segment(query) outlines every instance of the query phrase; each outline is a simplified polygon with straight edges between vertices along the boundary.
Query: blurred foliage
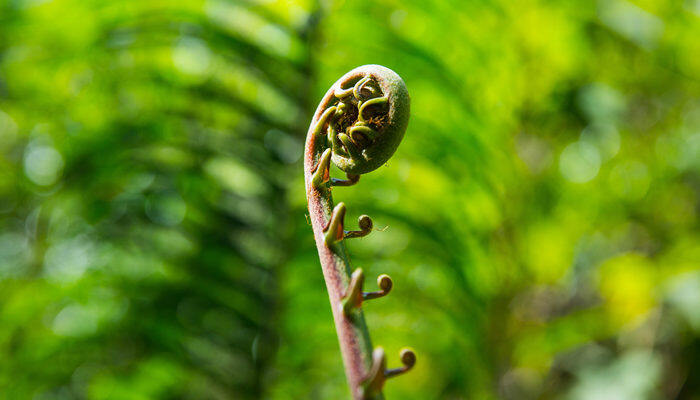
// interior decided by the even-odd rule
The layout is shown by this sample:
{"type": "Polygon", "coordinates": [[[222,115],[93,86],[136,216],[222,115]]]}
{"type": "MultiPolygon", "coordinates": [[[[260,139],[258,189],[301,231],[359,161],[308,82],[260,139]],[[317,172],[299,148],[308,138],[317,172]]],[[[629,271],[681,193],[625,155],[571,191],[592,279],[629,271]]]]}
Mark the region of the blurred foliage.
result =
{"type": "Polygon", "coordinates": [[[0,10],[1,92],[0,130],[2,149],[0,240],[1,280],[0,344],[4,360],[0,365],[0,387],[7,398],[153,399],[158,398],[258,398],[264,389],[263,378],[274,353],[277,331],[279,267],[290,253],[291,241],[285,177],[293,173],[302,142],[289,134],[303,130],[310,72],[309,22],[295,26],[286,14],[262,13],[228,2],[112,2],[82,1],[3,2],[0,10]],[[265,45],[275,34],[276,48],[265,45]]]}
{"type": "Polygon", "coordinates": [[[389,399],[700,399],[700,77],[700,3],[691,0],[509,1],[287,1],[193,1],[0,0],[0,356],[0,392],[7,399],[340,399],[348,396],[330,310],[306,213],[300,156],[306,127],[321,95],[342,73],[361,64],[380,63],[404,77],[412,97],[412,118],[404,142],[387,166],[363,177],[356,187],[336,189],[334,196],[349,206],[348,222],[367,212],[383,230],[348,244],[353,260],[369,277],[388,272],[396,283],[392,295],[364,307],[374,343],[387,348],[390,366],[398,364],[398,348],[411,345],[419,357],[413,372],[386,385],[389,399]]]}

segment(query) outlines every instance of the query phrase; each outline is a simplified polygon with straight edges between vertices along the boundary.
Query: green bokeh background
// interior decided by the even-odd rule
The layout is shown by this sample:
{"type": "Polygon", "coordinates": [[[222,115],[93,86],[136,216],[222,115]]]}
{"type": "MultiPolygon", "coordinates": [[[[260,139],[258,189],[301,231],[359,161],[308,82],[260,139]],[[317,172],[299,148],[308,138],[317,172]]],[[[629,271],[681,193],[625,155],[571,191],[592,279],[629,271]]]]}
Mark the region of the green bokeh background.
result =
{"type": "Polygon", "coordinates": [[[347,244],[353,261],[370,277],[388,272],[396,282],[392,295],[364,306],[374,344],[386,348],[390,366],[399,365],[398,349],[412,345],[419,360],[413,371],[386,384],[387,399],[700,399],[700,2],[693,0],[510,1],[502,0],[286,1],[0,0],[0,399],[338,399],[349,398],[334,328],[306,210],[301,161],[305,131],[318,101],[338,76],[359,65],[378,62],[402,75],[412,97],[412,116],[404,141],[387,165],[333,194],[348,205],[348,224],[369,213],[379,230],[347,244]]]}

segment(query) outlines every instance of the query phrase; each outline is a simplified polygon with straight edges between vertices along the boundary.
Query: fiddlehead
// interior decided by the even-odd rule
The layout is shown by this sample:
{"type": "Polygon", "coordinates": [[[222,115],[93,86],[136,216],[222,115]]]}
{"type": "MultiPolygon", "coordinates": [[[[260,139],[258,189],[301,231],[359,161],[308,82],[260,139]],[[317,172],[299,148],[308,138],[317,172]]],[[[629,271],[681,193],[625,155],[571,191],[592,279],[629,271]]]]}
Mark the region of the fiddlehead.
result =
{"type": "Polygon", "coordinates": [[[410,113],[410,99],[403,80],[391,70],[377,65],[369,65],[357,68],[347,74],[338,81],[324,99],[322,113],[312,126],[313,135],[321,134],[325,128],[327,148],[332,149],[332,160],[340,169],[349,174],[357,175],[370,172],[381,166],[392,156],[402,139],[407,126],[410,113]]]}
{"type": "Polygon", "coordinates": [[[346,207],[342,201],[335,206],[331,193],[333,186],[350,186],[358,183],[361,174],[371,172],[385,163],[393,154],[404,136],[410,113],[410,99],[403,80],[392,70],[378,65],[366,65],[352,70],[341,78],[329,89],[317,109],[307,134],[304,161],[306,190],[311,222],[332,308],[347,377],[354,400],[371,400],[384,399],[381,392],[385,379],[408,370],[416,362],[413,352],[402,354],[405,367],[387,371],[384,353],[380,348],[373,350],[361,308],[363,301],[383,297],[391,291],[394,284],[388,275],[380,275],[377,281],[380,291],[362,292],[364,277],[362,270],[358,268],[350,275],[351,268],[343,239],[364,237],[372,231],[373,223],[369,216],[363,215],[358,219],[359,230],[346,230],[344,222],[346,207]],[[330,161],[346,173],[347,179],[330,178],[330,161]]]}

